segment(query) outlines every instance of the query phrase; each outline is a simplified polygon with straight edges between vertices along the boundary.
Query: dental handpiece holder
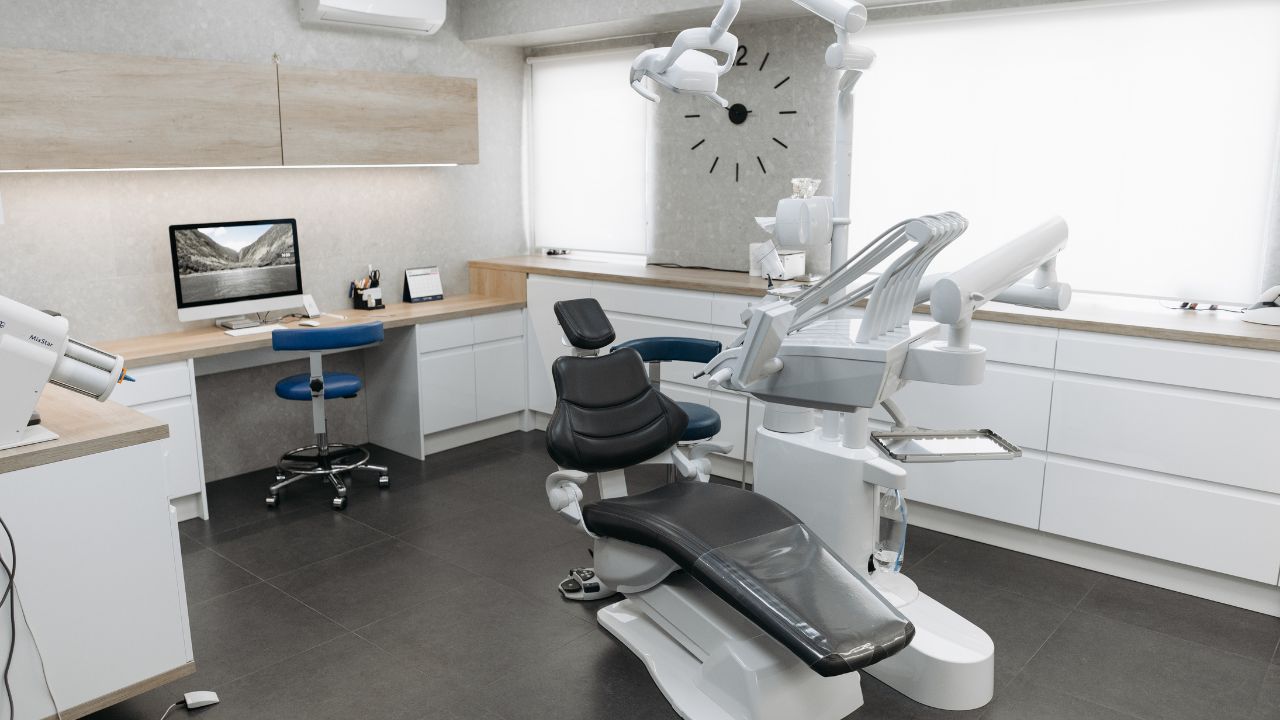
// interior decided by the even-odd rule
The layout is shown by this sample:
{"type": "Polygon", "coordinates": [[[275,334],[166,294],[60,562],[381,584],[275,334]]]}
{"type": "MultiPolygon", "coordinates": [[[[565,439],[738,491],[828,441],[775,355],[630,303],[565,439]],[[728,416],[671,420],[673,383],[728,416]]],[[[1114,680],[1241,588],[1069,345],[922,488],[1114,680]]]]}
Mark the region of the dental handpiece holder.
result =
{"type": "Polygon", "coordinates": [[[50,383],[105,402],[124,377],[124,362],[122,358],[69,338],[69,325],[66,318],[40,311],[0,295],[0,365],[4,370],[0,380],[0,450],[57,439],[58,435],[31,422],[45,386],[50,383]]]}

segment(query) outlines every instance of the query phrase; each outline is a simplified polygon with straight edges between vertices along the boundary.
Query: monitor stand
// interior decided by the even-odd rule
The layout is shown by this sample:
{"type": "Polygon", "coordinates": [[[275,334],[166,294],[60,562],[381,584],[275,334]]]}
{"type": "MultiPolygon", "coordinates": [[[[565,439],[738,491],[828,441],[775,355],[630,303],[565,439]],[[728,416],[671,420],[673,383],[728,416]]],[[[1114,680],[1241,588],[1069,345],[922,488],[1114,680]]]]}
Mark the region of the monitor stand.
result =
{"type": "Polygon", "coordinates": [[[259,321],[245,316],[238,316],[229,318],[217,319],[216,325],[225,329],[234,330],[257,327],[263,324],[259,321]]]}

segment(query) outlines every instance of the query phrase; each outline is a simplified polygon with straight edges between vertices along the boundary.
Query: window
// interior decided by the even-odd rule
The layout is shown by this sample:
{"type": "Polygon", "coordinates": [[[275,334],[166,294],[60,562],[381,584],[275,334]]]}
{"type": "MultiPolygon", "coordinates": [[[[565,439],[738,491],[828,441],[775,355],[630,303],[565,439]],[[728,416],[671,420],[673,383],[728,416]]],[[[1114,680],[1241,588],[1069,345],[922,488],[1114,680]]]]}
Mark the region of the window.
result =
{"type": "Polygon", "coordinates": [[[1071,225],[1071,240],[1059,263],[1060,276],[1079,290],[1203,300],[1251,302],[1258,288],[1280,116],[1280,3],[1263,0],[1223,0],[1211,3],[1171,0],[1136,4],[1093,5],[871,25],[856,40],[878,52],[878,62],[858,85],[854,135],[853,248],[903,217],[956,209],[971,220],[970,230],[934,263],[937,271],[957,268],[1048,216],[1060,213],[1071,225]]]}
{"type": "Polygon", "coordinates": [[[529,98],[530,141],[529,176],[532,235],[534,246],[614,253],[646,254],[649,246],[647,165],[648,161],[650,104],[628,87],[630,63],[643,48],[631,48],[604,52],[532,58],[529,98]]]}

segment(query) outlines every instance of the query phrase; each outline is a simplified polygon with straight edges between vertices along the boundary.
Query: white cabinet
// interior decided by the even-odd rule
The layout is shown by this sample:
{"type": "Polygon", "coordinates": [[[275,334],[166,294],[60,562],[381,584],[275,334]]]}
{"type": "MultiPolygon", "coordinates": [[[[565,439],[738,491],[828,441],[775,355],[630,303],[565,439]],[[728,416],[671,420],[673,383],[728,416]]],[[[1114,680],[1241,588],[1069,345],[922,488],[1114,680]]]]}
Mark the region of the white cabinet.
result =
{"type": "Polygon", "coordinates": [[[421,406],[421,428],[424,435],[433,433],[477,422],[476,391],[476,372],[472,346],[463,347],[420,355],[418,363],[418,387],[421,406]]]}
{"type": "Polygon", "coordinates": [[[474,355],[477,420],[483,420],[525,410],[525,362],[523,337],[516,337],[475,346],[474,355]]]}
{"type": "Polygon", "coordinates": [[[183,502],[175,502],[181,520],[208,516],[204,498],[204,472],[193,370],[189,360],[129,370],[135,382],[122,384],[113,393],[110,399],[170,425],[170,437],[164,443],[166,455],[166,479],[170,499],[190,498],[183,502]]]}
{"type": "Polygon", "coordinates": [[[592,281],[532,276],[527,280],[527,312],[526,331],[528,358],[528,386],[529,408],[548,415],[554,411],[555,395],[550,369],[556,358],[570,353],[570,349],[562,343],[563,334],[555,317],[553,307],[556,301],[592,297],[592,281]]]}

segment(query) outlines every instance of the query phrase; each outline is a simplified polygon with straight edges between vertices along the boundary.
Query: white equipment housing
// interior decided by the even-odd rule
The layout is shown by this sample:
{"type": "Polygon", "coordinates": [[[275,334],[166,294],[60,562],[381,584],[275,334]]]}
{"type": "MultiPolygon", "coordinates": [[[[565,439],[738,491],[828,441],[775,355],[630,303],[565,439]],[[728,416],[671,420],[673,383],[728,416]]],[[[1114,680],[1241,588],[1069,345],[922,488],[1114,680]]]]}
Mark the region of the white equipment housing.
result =
{"type": "Polygon", "coordinates": [[[307,24],[342,26],[353,26],[402,32],[424,35],[434,35],[443,25],[446,19],[446,0],[301,0],[300,10],[302,21],[307,24]]]}
{"type": "Polygon", "coordinates": [[[63,317],[46,314],[0,295],[0,450],[57,439],[57,435],[44,427],[28,425],[45,386],[50,383],[105,401],[124,376],[124,359],[68,338],[68,321],[63,317]]]}

